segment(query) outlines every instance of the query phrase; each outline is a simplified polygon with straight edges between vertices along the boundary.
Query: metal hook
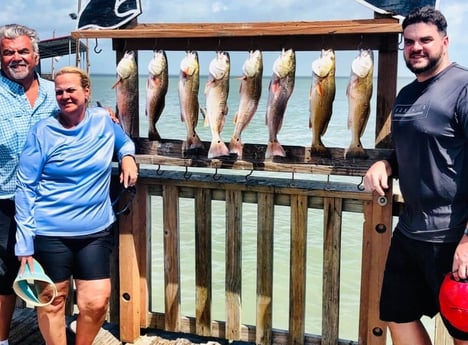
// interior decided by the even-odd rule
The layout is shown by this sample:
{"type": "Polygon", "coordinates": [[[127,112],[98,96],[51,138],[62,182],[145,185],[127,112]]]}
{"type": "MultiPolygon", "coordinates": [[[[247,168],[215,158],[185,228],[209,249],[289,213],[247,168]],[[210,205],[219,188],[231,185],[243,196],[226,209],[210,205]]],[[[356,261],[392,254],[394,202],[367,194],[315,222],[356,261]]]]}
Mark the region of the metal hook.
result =
{"type": "Polygon", "coordinates": [[[403,49],[404,51],[404,48],[400,48],[400,45],[403,41],[403,34],[401,34],[399,35],[398,50],[402,51],[403,49]]]}
{"type": "Polygon", "coordinates": [[[188,171],[188,167],[186,164],[185,166],[185,170],[184,177],[186,180],[190,178],[191,176],[193,174],[188,171]]]}
{"type": "Polygon", "coordinates": [[[95,42],[94,51],[96,54],[100,54],[102,51],[102,49],[98,49],[98,40],[99,39],[95,38],[95,42]]]}
{"type": "Polygon", "coordinates": [[[245,180],[248,181],[249,177],[253,174],[254,170],[255,169],[251,169],[251,171],[245,176],[245,180]]]}
{"type": "Polygon", "coordinates": [[[325,185],[324,190],[328,191],[332,190],[332,189],[330,185],[330,175],[327,175],[327,180],[325,185]]]}
{"type": "Polygon", "coordinates": [[[215,168],[215,172],[212,178],[217,181],[218,180],[222,177],[220,176],[222,175],[218,174],[218,168],[215,168]]]}
{"type": "Polygon", "coordinates": [[[361,182],[357,185],[357,189],[360,191],[364,191],[365,189],[363,182],[364,182],[364,176],[361,177],[361,182]]]}
{"type": "Polygon", "coordinates": [[[290,186],[295,186],[295,170],[294,168],[291,172],[291,181],[290,186]]]}
{"type": "Polygon", "coordinates": [[[158,38],[155,38],[154,40],[153,51],[156,51],[158,46],[158,38]]]}
{"type": "Polygon", "coordinates": [[[358,52],[363,46],[363,36],[361,33],[360,37],[360,41],[357,47],[358,52]]]}
{"type": "Polygon", "coordinates": [[[162,165],[158,164],[158,167],[156,171],[156,174],[160,176],[165,172],[163,171],[161,171],[161,166],[162,165]]]}

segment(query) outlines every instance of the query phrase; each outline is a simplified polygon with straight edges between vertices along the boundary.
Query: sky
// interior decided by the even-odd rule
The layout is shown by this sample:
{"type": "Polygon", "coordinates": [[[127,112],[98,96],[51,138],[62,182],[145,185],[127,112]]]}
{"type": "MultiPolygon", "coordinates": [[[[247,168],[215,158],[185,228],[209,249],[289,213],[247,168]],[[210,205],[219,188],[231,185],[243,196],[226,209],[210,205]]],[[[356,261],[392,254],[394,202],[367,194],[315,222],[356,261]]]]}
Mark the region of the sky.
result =
{"type": "MultiPolygon", "coordinates": [[[[139,23],[242,22],[273,21],[312,21],[350,19],[370,19],[374,17],[373,11],[354,0],[313,1],[309,0],[229,0],[199,0],[195,1],[175,0],[141,0],[142,13],[137,19],[139,23]]],[[[41,39],[68,35],[76,29],[77,21],[72,19],[69,14],[78,12],[78,1],[62,0],[58,1],[48,0],[17,0],[4,3],[0,12],[0,24],[15,23],[27,25],[37,30],[41,39]]],[[[439,8],[448,20],[448,33],[450,41],[450,59],[468,67],[468,34],[467,36],[468,0],[439,0],[439,8]]],[[[110,39],[99,39],[97,49],[102,51],[98,54],[94,52],[95,40],[89,40],[91,73],[115,74],[115,64],[109,63],[115,61],[115,53],[112,49],[110,39]]],[[[311,62],[319,56],[319,52],[298,52],[296,75],[311,75],[311,62]]],[[[337,76],[349,75],[351,61],[357,55],[357,51],[337,51],[337,76]]],[[[231,75],[241,75],[241,66],[247,56],[247,52],[238,52],[231,56],[231,75]]],[[[169,73],[174,75],[178,73],[179,64],[184,52],[168,52],[169,73]]],[[[210,60],[214,57],[215,52],[200,52],[201,73],[206,74],[210,60]]],[[[270,75],[273,62],[279,53],[271,52],[264,55],[264,75],[270,75]]],[[[139,74],[146,74],[146,66],[151,57],[151,52],[139,52],[139,74]]],[[[75,64],[74,54],[63,57],[54,63],[55,68],[75,64]]],[[[411,76],[400,57],[399,76],[411,76]]],[[[42,72],[48,72],[53,64],[49,59],[42,62],[42,72]]],[[[81,8],[84,8],[88,0],[81,0],[81,8]]]]}

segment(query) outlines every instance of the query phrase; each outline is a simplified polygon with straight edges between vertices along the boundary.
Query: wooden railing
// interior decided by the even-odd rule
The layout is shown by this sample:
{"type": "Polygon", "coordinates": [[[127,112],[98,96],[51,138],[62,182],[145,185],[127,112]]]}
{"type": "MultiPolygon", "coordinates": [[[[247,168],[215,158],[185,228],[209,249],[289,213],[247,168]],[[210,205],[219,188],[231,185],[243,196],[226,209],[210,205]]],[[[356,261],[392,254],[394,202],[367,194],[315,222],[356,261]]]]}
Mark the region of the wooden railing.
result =
{"type": "Polygon", "coordinates": [[[164,170],[160,169],[140,169],[140,179],[130,213],[119,217],[120,297],[121,341],[133,342],[140,334],[140,329],[150,327],[171,331],[253,342],[259,344],[386,344],[386,326],[378,319],[378,303],[382,273],[391,231],[392,197],[380,198],[359,190],[354,183],[319,181],[273,177],[225,174],[203,172],[164,170]],[[343,340],[339,338],[340,283],[342,219],[343,212],[363,212],[361,282],[359,313],[359,339],[343,340]],[[307,214],[310,208],[323,210],[322,330],[320,335],[305,333],[306,272],[307,236],[309,225],[307,214]],[[289,206],[290,218],[289,298],[285,297],[283,303],[289,306],[289,328],[285,330],[273,328],[272,320],[274,259],[273,236],[275,225],[275,209],[276,205],[289,206]],[[257,264],[247,269],[256,270],[257,280],[256,325],[244,325],[241,319],[242,304],[241,291],[243,284],[241,271],[242,261],[242,206],[248,203],[257,204],[257,264]],[[181,198],[194,198],[195,248],[196,311],[194,317],[181,316],[181,255],[180,246],[180,229],[179,202],[181,198]],[[148,269],[150,246],[150,196],[162,196],[163,218],[163,229],[154,230],[164,232],[164,278],[165,282],[164,313],[149,313],[148,269]],[[212,319],[212,203],[216,200],[225,201],[225,302],[226,320],[216,321],[212,319]]]}

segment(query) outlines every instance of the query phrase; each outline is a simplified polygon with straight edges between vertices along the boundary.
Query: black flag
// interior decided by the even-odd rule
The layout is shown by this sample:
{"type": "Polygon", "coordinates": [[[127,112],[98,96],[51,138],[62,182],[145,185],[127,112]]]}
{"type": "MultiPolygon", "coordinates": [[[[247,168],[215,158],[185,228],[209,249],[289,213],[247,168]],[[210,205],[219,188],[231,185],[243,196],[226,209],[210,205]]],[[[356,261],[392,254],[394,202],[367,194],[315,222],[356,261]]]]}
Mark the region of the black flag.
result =
{"type": "Polygon", "coordinates": [[[137,17],[142,13],[141,8],[140,0],[89,0],[79,14],[78,19],[78,29],[114,29],[122,26],[137,17]]]}

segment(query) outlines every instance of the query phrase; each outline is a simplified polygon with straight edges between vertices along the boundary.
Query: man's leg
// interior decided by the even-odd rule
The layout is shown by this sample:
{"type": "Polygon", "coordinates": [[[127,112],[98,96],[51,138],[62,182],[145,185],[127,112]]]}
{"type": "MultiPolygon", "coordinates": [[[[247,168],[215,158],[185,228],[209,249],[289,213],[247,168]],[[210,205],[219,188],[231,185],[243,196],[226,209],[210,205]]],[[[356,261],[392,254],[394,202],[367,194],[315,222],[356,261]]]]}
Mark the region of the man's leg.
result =
{"type": "Polygon", "coordinates": [[[392,340],[394,345],[431,345],[432,343],[427,331],[421,321],[416,321],[405,323],[401,323],[389,322],[388,325],[391,334],[392,340]]]}

